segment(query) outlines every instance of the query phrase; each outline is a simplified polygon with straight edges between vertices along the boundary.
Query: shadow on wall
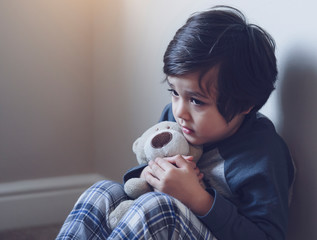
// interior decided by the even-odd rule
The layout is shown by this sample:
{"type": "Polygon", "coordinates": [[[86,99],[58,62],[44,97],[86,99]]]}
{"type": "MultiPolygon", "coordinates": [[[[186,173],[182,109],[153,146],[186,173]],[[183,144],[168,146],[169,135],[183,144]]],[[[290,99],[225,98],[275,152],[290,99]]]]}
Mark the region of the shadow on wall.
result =
{"type": "Polygon", "coordinates": [[[317,214],[317,162],[316,158],[317,154],[317,67],[317,55],[304,49],[290,52],[285,63],[283,75],[281,81],[281,102],[283,118],[281,134],[287,142],[292,153],[297,168],[296,181],[294,187],[293,201],[291,206],[288,240],[311,239],[317,239],[317,230],[316,226],[317,214]]]}

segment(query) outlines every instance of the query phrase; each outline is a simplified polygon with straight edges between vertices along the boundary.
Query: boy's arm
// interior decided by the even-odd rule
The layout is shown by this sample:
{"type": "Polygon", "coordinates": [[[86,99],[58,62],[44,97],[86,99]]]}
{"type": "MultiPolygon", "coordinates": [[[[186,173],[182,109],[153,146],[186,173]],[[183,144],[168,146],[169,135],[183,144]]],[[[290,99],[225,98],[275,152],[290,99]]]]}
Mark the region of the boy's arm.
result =
{"type": "MultiPolygon", "coordinates": [[[[212,189],[208,189],[208,192],[214,196],[214,200],[213,205],[209,212],[203,216],[197,216],[213,233],[218,239],[229,240],[233,239],[238,240],[260,240],[275,239],[273,238],[269,238],[264,231],[259,228],[256,224],[240,214],[237,207],[229,201],[224,198],[216,191],[212,189]]],[[[275,238],[278,239],[284,239],[282,238],[275,238]]]]}
{"type": "Polygon", "coordinates": [[[264,146],[265,151],[252,151],[253,155],[247,154],[240,157],[225,159],[225,172],[226,180],[231,191],[239,200],[234,203],[226,199],[215,190],[207,189],[214,197],[214,202],[212,207],[208,213],[204,216],[199,217],[214,234],[219,239],[228,240],[232,239],[239,240],[239,239],[248,240],[277,239],[275,240],[285,239],[288,217],[288,196],[290,184],[293,178],[293,167],[290,157],[278,141],[267,148],[269,144],[259,146],[264,146]]]}

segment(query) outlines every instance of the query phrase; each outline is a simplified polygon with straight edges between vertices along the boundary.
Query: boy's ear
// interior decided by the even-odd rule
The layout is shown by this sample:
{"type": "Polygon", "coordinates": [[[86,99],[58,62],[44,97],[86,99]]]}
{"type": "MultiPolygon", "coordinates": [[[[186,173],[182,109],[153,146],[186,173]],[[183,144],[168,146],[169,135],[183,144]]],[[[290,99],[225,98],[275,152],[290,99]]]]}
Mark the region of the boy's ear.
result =
{"type": "Polygon", "coordinates": [[[250,108],[242,112],[242,114],[245,114],[246,115],[250,113],[250,112],[254,107],[255,106],[251,106],[250,108]]]}

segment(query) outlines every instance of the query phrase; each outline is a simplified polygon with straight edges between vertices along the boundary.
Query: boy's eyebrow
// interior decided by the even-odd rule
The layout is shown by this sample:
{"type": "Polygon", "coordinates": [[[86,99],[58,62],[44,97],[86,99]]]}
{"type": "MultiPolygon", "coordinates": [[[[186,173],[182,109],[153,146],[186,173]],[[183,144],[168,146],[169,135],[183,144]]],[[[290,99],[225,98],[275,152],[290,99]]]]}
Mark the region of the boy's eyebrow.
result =
{"type": "Polygon", "coordinates": [[[192,91],[188,91],[184,92],[187,93],[185,94],[191,97],[196,97],[200,98],[209,99],[207,96],[198,92],[192,91]]]}
{"type": "MultiPolygon", "coordinates": [[[[204,98],[205,99],[209,99],[209,97],[204,94],[201,93],[196,91],[185,91],[185,93],[187,96],[194,97],[204,98]]],[[[171,84],[167,78],[167,83],[169,86],[170,87],[174,89],[175,87],[172,83],[171,84]]]]}

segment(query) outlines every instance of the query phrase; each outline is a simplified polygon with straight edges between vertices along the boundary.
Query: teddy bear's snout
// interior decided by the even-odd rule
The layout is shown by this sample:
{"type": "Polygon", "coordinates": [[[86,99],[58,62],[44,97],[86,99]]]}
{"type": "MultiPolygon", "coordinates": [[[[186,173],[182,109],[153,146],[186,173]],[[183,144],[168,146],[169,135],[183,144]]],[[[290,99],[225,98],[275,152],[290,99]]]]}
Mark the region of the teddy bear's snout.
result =
{"type": "Polygon", "coordinates": [[[163,132],[159,134],[154,137],[151,142],[152,147],[158,149],[163,147],[169,143],[172,139],[173,137],[172,133],[168,132],[163,132]]]}

